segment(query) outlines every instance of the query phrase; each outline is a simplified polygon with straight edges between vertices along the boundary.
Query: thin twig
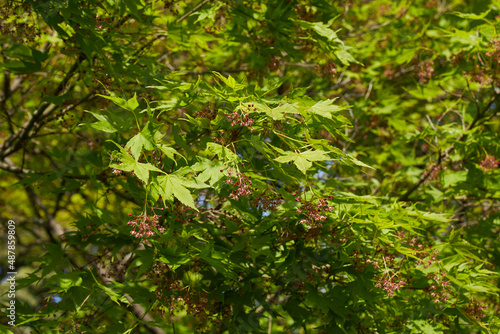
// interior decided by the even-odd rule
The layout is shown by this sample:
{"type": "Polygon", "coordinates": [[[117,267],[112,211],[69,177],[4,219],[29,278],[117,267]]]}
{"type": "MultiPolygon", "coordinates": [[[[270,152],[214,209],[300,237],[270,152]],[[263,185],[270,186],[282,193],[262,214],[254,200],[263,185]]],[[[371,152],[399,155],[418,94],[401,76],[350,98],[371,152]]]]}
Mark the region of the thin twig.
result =
{"type": "Polygon", "coordinates": [[[189,16],[204,5],[205,4],[211,0],[204,0],[196,6],[176,21],[176,23],[179,23],[189,16]]]}
{"type": "MultiPolygon", "coordinates": [[[[32,130],[36,133],[41,127],[43,119],[45,118],[56,109],[55,105],[49,102],[45,103],[31,115],[30,119],[24,123],[22,127],[13,134],[8,137],[0,147],[0,160],[1,160],[15,152],[24,145],[25,141],[29,139],[30,135],[33,135],[32,130]]],[[[73,64],[64,78],[59,84],[52,95],[59,96],[65,89],[67,84],[76,72],[80,63],[87,58],[81,53],[74,64],[73,64]]]]}
{"type": "MultiPolygon", "coordinates": [[[[454,150],[454,144],[451,144],[447,149],[439,154],[437,161],[426,169],[421,175],[419,179],[416,184],[406,191],[403,195],[399,197],[399,201],[408,201],[410,195],[415,191],[428,179],[435,167],[439,166],[442,162],[448,158],[450,153],[454,150]]],[[[490,100],[483,108],[479,110],[474,119],[467,128],[467,132],[468,131],[474,128],[478,123],[486,114],[491,108],[493,104],[497,101],[496,110],[498,107],[498,102],[497,100],[500,96],[500,94],[495,94],[490,100]]],[[[462,134],[457,138],[456,142],[462,142],[466,140],[468,134],[462,134]]]]}

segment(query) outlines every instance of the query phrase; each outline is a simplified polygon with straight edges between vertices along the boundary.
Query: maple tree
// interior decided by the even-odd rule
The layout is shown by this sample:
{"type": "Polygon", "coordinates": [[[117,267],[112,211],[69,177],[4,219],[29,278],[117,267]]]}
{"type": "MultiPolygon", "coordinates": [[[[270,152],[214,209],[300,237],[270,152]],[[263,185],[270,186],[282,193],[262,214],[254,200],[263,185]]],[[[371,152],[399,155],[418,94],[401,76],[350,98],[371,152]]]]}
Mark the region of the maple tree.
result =
{"type": "MultiPolygon", "coordinates": [[[[498,286],[500,258],[499,227],[499,127],[500,9],[498,1],[336,1],[311,0],[213,1],[93,0],[3,1],[0,8],[2,91],[0,95],[1,124],[0,169],[2,192],[2,229],[8,230],[8,220],[16,221],[16,327],[2,317],[1,330],[17,332],[120,333],[385,333],[499,332],[500,328],[498,286]]],[[[0,270],[3,277],[8,271],[5,249],[0,270]]],[[[2,313],[10,302],[4,294],[0,300],[2,313]]]]}

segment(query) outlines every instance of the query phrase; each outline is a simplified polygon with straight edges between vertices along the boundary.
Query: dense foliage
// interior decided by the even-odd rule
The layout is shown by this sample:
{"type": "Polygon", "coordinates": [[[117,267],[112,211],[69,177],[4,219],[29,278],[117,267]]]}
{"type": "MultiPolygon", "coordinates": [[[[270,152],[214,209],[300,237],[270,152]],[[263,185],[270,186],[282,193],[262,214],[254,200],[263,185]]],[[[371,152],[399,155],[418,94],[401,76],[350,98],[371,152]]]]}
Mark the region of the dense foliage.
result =
{"type": "MultiPolygon", "coordinates": [[[[425,1],[227,0],[165,1],[143,0],[86,0],[2,1],[1,6],[0,176],[3,236],[0,274],[7,275],[7,221],[16,221],[16,327],[3,315],[0,330],[22,333],[478,333],[499,333],[500,213],[499,133],[500,73],[500,1],[435,0],[425,1]]],[[[0,298],[2,313],[9,304],[6,294],[0,298]]]]}

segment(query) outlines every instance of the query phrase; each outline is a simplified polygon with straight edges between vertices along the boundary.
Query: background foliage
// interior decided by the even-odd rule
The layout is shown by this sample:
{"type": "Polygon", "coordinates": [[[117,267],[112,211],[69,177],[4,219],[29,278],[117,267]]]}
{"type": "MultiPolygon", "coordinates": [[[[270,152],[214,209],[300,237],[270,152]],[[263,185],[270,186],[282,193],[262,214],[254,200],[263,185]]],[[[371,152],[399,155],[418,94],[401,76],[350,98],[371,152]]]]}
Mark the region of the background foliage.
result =
{"type": "MultiPolygon", "coordinates": [[[[434,0],[430,1],[332,1],[310,0],[215,1],[87,0],[0,1],[2,91],[0,97],[2,143],[0,147],[2,229],[6,233],[8,219],[17,221],[17,327],[10,329],[4,316],[2,331],[45,333],[322,333],[495,333],[500,332],[498,282],[500,260],[499,165],[500,40],[497,31],[500,14],[499,1],[434,0]]],[[[4,246],[0,269],[3,277],[8,270],[4,246]]],[[[4,294],[1,300],[3,311],[8,301],[4,294]]]]}

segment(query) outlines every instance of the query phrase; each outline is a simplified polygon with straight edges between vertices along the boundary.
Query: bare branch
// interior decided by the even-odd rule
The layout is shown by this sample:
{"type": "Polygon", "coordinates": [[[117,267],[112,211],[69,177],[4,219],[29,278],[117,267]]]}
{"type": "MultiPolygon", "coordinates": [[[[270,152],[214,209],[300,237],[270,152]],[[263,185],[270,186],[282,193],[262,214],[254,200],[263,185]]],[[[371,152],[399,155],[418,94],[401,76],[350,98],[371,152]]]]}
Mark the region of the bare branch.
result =
{"type": "Polygon", "coordinates": [[[199,3],[199,4],[189,11],[176,21],[176,23],[179,23],[185,19],[193,13],[200,8],[205,4],[209,2],[211,0],[203,0],[203,1],[199,3]]]}
{"type": "MultiPolygon", "coordinates": [[[[0,161],[20,149],[28,139],[36,133],[42,126],[44,118],[48,117],[57,107],[53,103],[45,103],[31,115],[30,119],[24,123],[22,127],[8,137],[0,147],[0,161]]],[[[86,59],[82,53],[69,70],[65,77],[59,84],[52,95],[57,96],[64,91],[69,81],[75,74],[81,62],[86,59]]]]}

